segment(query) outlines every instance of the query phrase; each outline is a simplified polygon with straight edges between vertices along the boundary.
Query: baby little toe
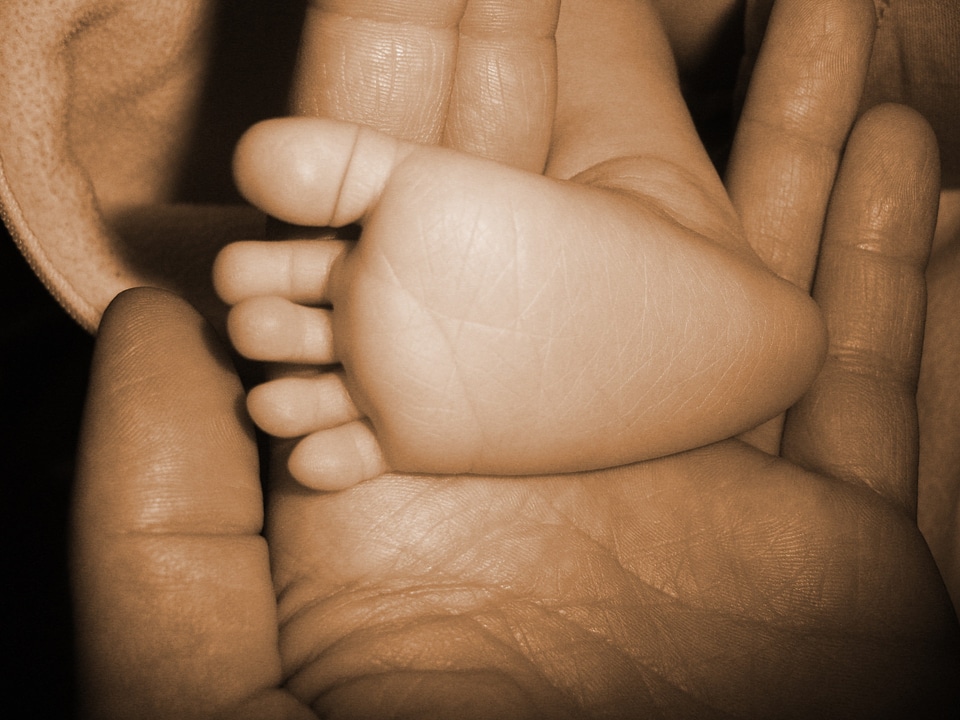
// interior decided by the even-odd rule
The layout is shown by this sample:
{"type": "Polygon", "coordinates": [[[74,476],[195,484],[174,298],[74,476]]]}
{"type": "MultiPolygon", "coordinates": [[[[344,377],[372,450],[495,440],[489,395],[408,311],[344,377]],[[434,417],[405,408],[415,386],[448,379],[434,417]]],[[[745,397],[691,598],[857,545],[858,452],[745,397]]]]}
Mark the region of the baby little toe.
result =
{"type": "Polygon", "coordinates": [[[357,421],[309,435],[299,442],[289,457],[288,468],[292,476],[301,483],[314,489],[328,491],[344,489],[378,476],[388,471],[379,443],[368,423],[361,421],[357,421]]]}

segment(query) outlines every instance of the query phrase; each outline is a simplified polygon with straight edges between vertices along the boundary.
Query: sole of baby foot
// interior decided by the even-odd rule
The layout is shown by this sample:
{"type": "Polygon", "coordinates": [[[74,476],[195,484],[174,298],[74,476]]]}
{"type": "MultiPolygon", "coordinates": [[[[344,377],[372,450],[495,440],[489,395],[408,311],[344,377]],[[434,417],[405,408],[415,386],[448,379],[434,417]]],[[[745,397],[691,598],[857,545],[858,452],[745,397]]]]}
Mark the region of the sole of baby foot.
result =
{"type": "Polygon", "coordinates": [[[376,207],[366,216],[360,244],[342,257],[331,286],[333,332],[351,396],[372,424],[386,461],[396,470],[438,473],[533,474],[587,470],[667,455],[729,437],[780,413],[797,399],[818,371],[825,345],[822,321],[811,298],[759,267],[696,235],[646,203],[619,194],[533,176],[439,150],[415,156],[396,169],[376,207]]]}
{"type": "MultiPolygon", "coordinates": [[[[263,210],[296,223],[361,222],[361,240],[333,262],[324,294],[334,306],[329,320],[333,352],[314,362],[341,361],[348,393],[366,421],[320,430],[301,441],[291,459],[305,478],[313,465],[323,485],[339,472],[348,484],[386,468],[412,472],[526,474],[594,469],[664,455],[726,438],[777,414],[794,402],[814,377],[823,355],[824,327],[811,298],[750,261],[683,225],[654,198],[631,192],[552,180],[454,152],[402,143],[370,131],[322,120],[300,118],[266,125],[241,144],[240,186],[263,210]]],[[[302,361],[293,340],[280,356],[266,359],[302,361]]],[[[291,320],[292,335],[303,331],[291,320]]]]}

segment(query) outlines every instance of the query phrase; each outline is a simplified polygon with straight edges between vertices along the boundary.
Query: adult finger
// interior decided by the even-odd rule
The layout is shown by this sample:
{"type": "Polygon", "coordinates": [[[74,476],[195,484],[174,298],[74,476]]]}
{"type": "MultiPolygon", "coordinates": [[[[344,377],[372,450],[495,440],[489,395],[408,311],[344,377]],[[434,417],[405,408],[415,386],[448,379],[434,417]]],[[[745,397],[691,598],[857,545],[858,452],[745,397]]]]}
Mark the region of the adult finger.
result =
{"type": "Polygon", "coordinates": [[[104,314],[94,359],[80,451],[74,513],[73,567],[82,704],[86,713],[99,717],[195,718],[228,712],[240,716],[312,717],[305,709],[276,689],[280,681],[275,604],[265,543],[261,537],[262,507],[256,448],[249,428],[239,415],[243,399],[240,384],[200,317],[185,303],[162,291],[139,289],[122,294],[104,314]]]}
{"type": "MultiPolygon", "coordinates": [[[[778,0],[770,9],[770,2],[751,2],[747,9],[747,62],[759,52],[732,148],[725,179],[730,197],[739,215],[749,243],[769,268],[801,288],[810,290],[827,204],[838,166],[840,154],[856,114],[867,71],[875,24],[871,0],[778,0]],[[767,30],[758,49],[760,27],[767,30]]],[[[773,454],[779,450],[783,420],[781,416],[742,436],[747,441],[773,454]]]]}
{"type": "Polygon", "coordinates": [[[293,84],[291,103],[294,114],[326,117],[368,125],[396,137],[419,142],[436,143],[440,141],[456,68],[458,28],[466,0],[415,1],[401,4],[387,0],[312,0],[307,9],[293,84]]]}
{"type": "Polygon", "coordinates": [[[550,142],[556,102],[557,67],[555,35],[560,7],[560,0],[469,0],[461,20],[456,73],[445,126],[443,145],[538,173],[543,171],[550,142]]]}
{"type": "Polygon", "coordinates": [[[925,301],[924,271],[936,221],[939,183],[939,161],[936,141],[928,125],[918,114],[901,106],[887,105],[870,110],[858,123],[850,139],[831,200],[813,294],[825,315],[829,334],[828,359],[812,389],[788,415],[782,454],[808,467],[851,482],[864,484],[910,513],[916,513],[918,438],[915,396],[919,368],[925,301]]]}
{"type": "Polygon", "coordinates": [[[368,125],[401,139],[444,145],[538,172],[542,171],[550,138],[556,91],[556,61],[554,35],[559,9],[559,0],[451,0],[398,3],[381,0],[316,0],[309,5],[294,79],[293,110],[298,114],[329,117],[368,125]]]}
{"type": "Polygon", "coordinates": [[[856,115],[870,56],[875,22],[874,7],[870,0],[781,0],[774,5],[735,138],[726,178],[727,189],[739,214],[750,244],[771,269],[800,287],[809,290],[826,209],[843,145],[856,115]]]}

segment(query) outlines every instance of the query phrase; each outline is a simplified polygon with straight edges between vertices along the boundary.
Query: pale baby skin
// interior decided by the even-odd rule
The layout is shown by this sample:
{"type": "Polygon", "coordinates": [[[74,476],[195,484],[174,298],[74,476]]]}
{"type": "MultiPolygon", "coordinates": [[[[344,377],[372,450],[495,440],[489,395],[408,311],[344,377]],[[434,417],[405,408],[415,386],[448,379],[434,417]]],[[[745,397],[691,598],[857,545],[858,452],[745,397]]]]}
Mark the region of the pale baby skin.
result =
{"type": "Polygon", "coordinates": [[[313,373],[291,372],[253,389],[247,401],[252,418],[264,431],[280,437],[302,437],[290,458],[290,470],[303,484],[320,489],[339,489],[390,470],[429,473],[539,474],[609,467],[678,452],[732,436],[778,414],[796,401],[815,376],[823,357],[826,331],[812,298],[770,272],[750,253],[727,209],[711,209],[711,200],[658,160],[619,173],[616,160],[561,181],[446,149],[403,142],[362,126],[312,117],[268,120],[247,132],[236,151],[235,174],[240,191],[265,213],[299,226],[362,226],[359,241],[319,240],[238,243],[225,248],[214,267],[214,284],[231,309],[228,331],[238,352],[256,360],[317,366],[313,373]]]}

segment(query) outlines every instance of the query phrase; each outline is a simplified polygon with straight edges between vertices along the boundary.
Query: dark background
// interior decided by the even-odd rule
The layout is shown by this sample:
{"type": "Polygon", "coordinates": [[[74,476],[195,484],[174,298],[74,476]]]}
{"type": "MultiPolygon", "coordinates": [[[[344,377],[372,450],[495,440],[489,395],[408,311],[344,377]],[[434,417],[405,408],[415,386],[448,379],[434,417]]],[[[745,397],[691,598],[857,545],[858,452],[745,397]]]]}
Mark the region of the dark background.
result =
{"type": "Polygon", "coordinates": [[[0,380],[0,475],[4,565],[4,647],[7,708],[29,708],[29,717],[71,717],[74,694],[72,631],[67,565],[68,510],[76,444],[93,341],[51,298],[32,272],[0,224],[0,380]]]}
{"type": "MultiPolygon", "coordinates": [[[[94,340],[58,306],[30,269],[0,221],[0,509],[3,531],[3,625],[4,689],[8,708],[29,708],[28,717],[73,718],[76,691],[68,564],[69,510],[76,446],[94,340]]],[[[283,114],[307,0],[274,3],[261,0],[221,0],[216,3],[211,53],[188,158],[182,170],[176,199],[189,202],[236,202],[230,178],[230,156],[241,132],[261,118],[283,114]]]]}

